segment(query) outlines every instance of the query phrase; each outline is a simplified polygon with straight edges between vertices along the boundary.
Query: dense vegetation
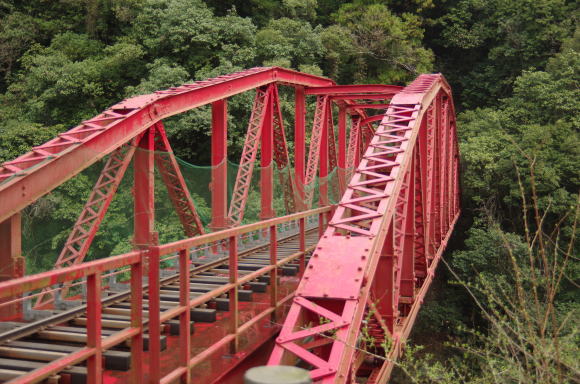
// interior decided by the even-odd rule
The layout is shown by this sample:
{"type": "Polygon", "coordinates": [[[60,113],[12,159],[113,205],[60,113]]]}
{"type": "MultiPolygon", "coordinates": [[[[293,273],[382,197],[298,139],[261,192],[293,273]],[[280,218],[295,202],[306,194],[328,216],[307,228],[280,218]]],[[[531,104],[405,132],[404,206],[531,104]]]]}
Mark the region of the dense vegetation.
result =
{"type": "MultiPolygon", "coordinates": [[[[369,82],[404,84],[421,72],[442,71],[454,88],[462,162],[463,214],[412,339],[426,348],[413,348],[395,376],[396,383],[555,383],[580,382],[578,321],[580,297],[577,231],[579,179],[580,37],[577,26],[578,9],[575,1],[557,0],[380,0],[99,0],[21,1],[0,0],[0,162],[11,158],[94,115],[124,97],[260,65],[277,65],[331,77],[340,83],[369,82]]],[[[34,225],[42,238],[26,249],[31,271],[51,266],[54,260],[45,257],[47,249],[56,255],[78,213],[93,180],[89,172],[72,180],[25,212],[25,225],[34,225]]],[[[208,109],[200,109],[171,120],[166,126],[177,155],[193,164],[208,164],[208,109]]],[[[127,194],[114,201],[102,230],[109,236],[96,238],[96,256],[119,251],[128,222],[124,210],[131,197],[127,194]]],[[[251,95],[233,98],[230,107],[232,148],[238,148],[243,137],[251,95]]],[[[175,230],[167,222],[159,223],[162,237],[175,230]]]]}

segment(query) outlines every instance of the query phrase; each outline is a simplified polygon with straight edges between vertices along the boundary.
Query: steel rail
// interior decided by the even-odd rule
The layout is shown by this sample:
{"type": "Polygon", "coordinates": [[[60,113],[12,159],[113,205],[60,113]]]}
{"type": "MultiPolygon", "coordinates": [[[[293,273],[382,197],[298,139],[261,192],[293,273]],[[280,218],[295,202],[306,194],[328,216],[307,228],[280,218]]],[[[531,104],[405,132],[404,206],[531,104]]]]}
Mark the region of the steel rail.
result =
{"type": "MultiPolygon", "coordinates": [[[[84,304],[83,305],[25,325],[6,332],[0,333],[0,344],[31,335],[37,332],[41,329],[73,319],[85,313],[88,305],[84,304]]],[[[229,258],[226,256],[196,267],[190,269],[190,274],[197,274],[214,268],[221,265],[227,264],[229,258]]],[[[103,299],[102,302],[103,307],[110,306],[124,301],[131,296],[131,289],[116,294],[103,299]]],[[[240,278],[239,285],[243,284],[256,278],[270,271],[272,268],[266,267],[251,273],[252,277],[248,279],[247,276],[240,278]]],[[[268,248],[270,244],[266,243],[244,251],[239,254],[241,259],[249,255],[268,248]]],[[[179,272],[173,275],[159,280],[161,285],[167,285],[179,280],[179,272]]],[[[299,236],[299,234],[295,234],[279,239],[278,244],[284,243],[299,236]]],[[[289,262],[289,258],[295,259],[300,252],[287,257],[285,263],[280,263],[280,266],[289,262]]],[[[212,295],[206,300],[202,300],[202,303],[223,294],[223,292],[219,292],[218,294],[212,295]]],[[[220,287],[199,297],[200,298],[219,290],[223,287],[220,287]]],[[[317,228],[311,228],[305,233],[312,233],[317,228]]],[[[144,292],[149,286],[149,284],[143,284],[144,292]]],[[[224,292],[232,288],[228,286],[224,292]]],[[[174,317],[172,316],[166,319],[174,317]]]]}

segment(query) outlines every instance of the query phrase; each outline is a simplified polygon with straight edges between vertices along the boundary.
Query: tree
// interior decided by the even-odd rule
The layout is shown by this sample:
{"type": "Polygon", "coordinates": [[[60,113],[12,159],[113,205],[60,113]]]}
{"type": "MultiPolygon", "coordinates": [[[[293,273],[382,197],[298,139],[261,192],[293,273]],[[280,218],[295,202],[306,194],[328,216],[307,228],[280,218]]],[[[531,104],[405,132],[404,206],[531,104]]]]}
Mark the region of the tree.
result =
{"type": "Polygon", "coordinates": [[[314,28],[306,21],[296,20],[288,18],[281,18],[279,19],[271,20],[267,27],[260,30],[256,37],[258,60],[265,65],[276,65],[289,67],[298,69],[299,65],[317,65],[324,53],[324,48],[320,36],[321,28],[318,27],[314,28]]]}
{"type": "Polygon", "coordinates": [[[325,35],[330,54],[331,63],[335,63],[337,55],[342,65],[346,67],[350,73],[343,73],[341,81],[354,82],[403,83],[412,79],[419,73],[429,72],[432,66],[433,56],[431,51],[422,47],[421,42],[423,34],[419,19],[415,16],[408,14],[399,17],[392,13],[388,7],[382,4],[361,5],[360,3],[344,4],[335,15],[336,22],[340,29],[333,27],[331,33],[325,35]],[[335,38],[331,35],[333,31],[342,37],[348,37],[346,41],[351,48],[346,50],[346,45],[338,44],[335,38]],[[330,50],[336,46],[336,51],[330,50]]]}
{"type": "Polygon", "coordinates": [[[62,124],[69,127],[100,112],[106,107],[119,100],[127,83],[134,81],[141,76],[143,66],[142,57],[144,53],[140,46],[127,42],[121,42],[105,47],[99,42],[90,39],[85,35],[68,32],[56,36],[48,48],[37,46],[29,51],[22,57],[23,69],[16,80],[9,85],[5,100],[10,104],[19,108],[22,115],[32,121],[49,125],[62,124]]]}
{"type": "Polygon", "coordinates": [[[562,43],[574,30],[574,5],[563,0],[528,0],[504,1],[462,0],[450,8],[448,12],[436,20],[431,35],[435,37],[433,42],[440,57],[439,65],[455,85],[456,93],[461,95],[461,104],[468,109],[480,106],[497,105],[498,100],[509,96],[514,80],[523,70],[536,69],[544,69],[549,58],[558,52],[562,43]]]}

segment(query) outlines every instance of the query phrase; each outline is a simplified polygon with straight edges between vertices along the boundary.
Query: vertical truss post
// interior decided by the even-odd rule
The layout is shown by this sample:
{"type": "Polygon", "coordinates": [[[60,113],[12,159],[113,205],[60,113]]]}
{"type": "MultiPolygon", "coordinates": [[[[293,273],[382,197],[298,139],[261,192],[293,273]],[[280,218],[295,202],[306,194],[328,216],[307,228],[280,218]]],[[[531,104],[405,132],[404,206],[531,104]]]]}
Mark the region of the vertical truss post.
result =
{"type": "MultiPolygon", "coordinates": [[[[161,374],[161,341],[160,304],[160,280],[159,276],[160,260],[159,248],[151,245],[148,252],[148,283],[149,321],[148,325],[149,335],[149,383],[156,384],[160,382],[161,374]]],[[[190,328],[186,328],[181,332],[188,332],[190,328]]]]}
{"type": "Polygon", "coordinates": [[[415,204],[414,221],[415,243],[414,247],[415,257],[414,265],[415,271],[415,278],[418,280],[416,285],[420,286],[427,273],[427,267],[425,229],[425,195],[426,177],[427,173],[425,163],[426,165],[426,127],[425,120],[423,120],[417,139],[415,155],[413,162],[414,166],[415,186],[415,204]]]}
{"type": "Polygon", "coordinates": [[[341,105],[339,106],[338,123],[338,170],[339,174],[338,175],[339,179],[340,195],[342,195],[346,188],[346,176],[347,158],[346,125],[346,110],[345,106],[341,105]]]}
{"type": "Polygon", "coordinates": [[[144,353],[143,348],[143,298],[143,256],[141,256],[139,262],[131,265],[131,277],[130,281],[131,295],[131,328],[140,328],[142,329],[131,338],[131,366],[130,383],[140,384],[144,381],[143,376],[143,357],[144,353]]]}
{"type": "Polygon", "coordinates": [[[187,384],[191,383],[191,371],[189,367],[189,362],[191,355],[191,337],[190,326],[191,322],[190,289],[190,262],[189,249],[179,251],[179,273],[180,277],[179,282],[180,287],[179,294],[179,304],[186,308],[179,316],[179,320],[181,332],[179,332],[179,363],[181,367],[184,367],[184,371],[181,377],[181,384],[187,384]]]}
{"type": "Polygon", "coordinates": [[[239,309],[238,284],[237,286],[238,278],[238,236],[231,236],[229,239],[229,282],[236,285],[229,291],[229,300],[230,310],[232,315],[230,320],[231,322],[231,333],[236,334],[230,345],[230,353],[234,354],[238,352],[239,344],[238,330],[239,326],[239,309]]]}
{"type": "Polygon", "coordinates": [[[154,230],[154,148],[155,127],[150,127],[138,142],[138,148],[134,156],[134,187],[133,191],[134,195],[134,244],[135,248],[145,248],[156,242],[154,230]]]}
{"type": "Polygon", "coordinates": [[[380,278],[374,280],[372,286],[370,296],[387,327],[388,331],[392,334],[394,330],[394,324],[397,314],[395,303],[395,256],[392,225],[391,224],[381,250],[377,266],[376,273],[380,278]]]}
{"type": "Polygon", "coordinates": [[[439,240],[442,240],[445,235],[445,231],[442,229],[446,227],[447,203],[446,189],[447,175],[447,154],[448,150],[447,145],[447,128],[448,124],[447,107],[448,100],[447,97],[441,97],[440,129],[439,130],[440,149],[439,172],[439,180],[440,184],[439,189],[440,190],[439,197],[439,208],[440,206],[439,218],[440,236],[439,240]]]}
{"type": "MultiPolygon", "coordinates": [[[[404,262],[408,252],[407,246],[409,245],[406,233],[411,218],[407,216],[409,203],[410,191],[409,185],[410,173],[408,171],[401,175],[403,180],[400,189],[400,193],[397,195],[393,223],[395,257],[396,261],[395,270],[396,279],[395,286],[395,309],[398,310],[400,301],[404,262]]],[[[397,317],[399,314],[397,311],[397,317]]]]}
{"type": "MultiPolygon", "coordinates": [[[[21,214],[20,212],[13,215],[4,221],[0,223],[0,282],[17,278],[24,277],[25,261],[21,254],[21,214]]],[[[20,320],[22,313],[22,305],[17,303],[0,307],[2,315],[0,319],[5,320],[20,320]]],[[[9,297],[1,301],[10,301],[16,299],[16,297],[9,297]]]]}
{"type": "Polygon", "coordinates": [[[227,189],[227,99],[212,102],[212,123],[211,146],[211,161],[212,169],[211,192],[211,205],[212,219],[209,227],[213,230],[228,228],[227,215],[227,201],[228,203],[227,189]]]}
{"type": "Polygon", "coordinates": [[[184,230],[186,236],[193,237],[204,233],[204,229],[196,210],[192,199],[176,159],[174,155],[164,130],[162,122],[158,122],[155,126],[156,127],[155,146],[155,162],[168,192],[170,198],[184,230]]]}
{"type": "Polygon", "coordinates": [[[273,207],[273,165],[274,143],[273,120],[273,106],[274,90],[275,84],[269,87],[270,96],[265,106],[265,113],[262,122],[261,137],[260,160],[260,181],[261,203],[260,219],[264,220],[274,217],[275,213],[273,207]]]}
{"type": "Polygon", "coordinates": [[[415,184],[415,157],[414,155],[407,176],[407,188],[406,205],[404,213],[406,218],[404,227],[402,260],[401,273],[400,296],[400,302],[403,304],[411,304],[414,297],[415,281],[414,269],[415,255],[415,193],[416,189],[415,184]]]}
{"type": "MultiPolygon", "coordinates": [[[[278,268],[274,267],[271,271],[270,276],[270,283],[271,287],[270,296],[270,306],[275,308],[271,316],[272,321],[277,322],[278,283],[278,268]]],[[[270,245],[269,243],[270,265],[273,266],[277,264],[277,229],[276,225],[272,225],[269,229],[270,245]]]]}
{"type": "Polygon", "coordinates": [[[436,125],[435,121],[436,117],[436,102],[434,101],[428,109],[426,119],[426,143],[426,171],[427,175],[426,178],[427,182],[426,189],[426,226],[427,262],[429,267],[432,259],[434,258],[435,252],[434,233],[435,211],[434,204],[435,174],[436,165],[435,167],[436,135],[436,125]]]}
{"type": "Polygon", "coordinates": [[[101,342],[102,338],[101,333],[102,324],[101,319],[101,273],[97,273],[87,276],[87,347],[96,349],[95,353],[87,359],[87,375],[89,384],[102,384],[102,355],[101,342]]]}
{"type": "Polygon", "coordinates": [[[329,197],[329,182],[330,184],[329,175],[329,149],[330,139],[329,131],[333,127],[329,126],[328,119],[330,108],[328,108],[329,102],[327,101],[323,107],[325,110],[324,114],[326,117],[323,121],[321,127],[320,126],[321,132],[319,155],[319,206],[325,206],[330,204],[329,197]]]}
{"type": "Polygon", "coordinates": [[[449,100],[448,96],[443,98],[442,115],[442,122],[443,126],[442,129],[443,145],[445,149],[444,155],[442,161],[442,191],[443,189],[442,198],[442,228],[447,228],[450,222],[450,205],[451,201],[449,192],[450,192],[449,184],[450,174],[450,165],[452,164],[452,160],[450,156],[451,150],[450,140],[451,132],[449,128],[450,126],[449,100]]]}
{"type": "Polygon", "coordinates": [[[297,209],[302,210],[306,208],[304,204],[305,198],[305,192],[304,188],[305,178],[305,154],[306,150],[305,143],[305,119],[306,115],[305,98],[305,89],[301,86],[297,86],[295,89],[295,115],[294,138],[295,153],[294,166],[297,199],[300,203],[297,209]]]}
{"type": "Polygon", "coordinates": [[[306,225],[305,218],[300,218],[299,221],[299,249],[301,253],[300,258],[300,264],[299,262],[300,268],[300,273],[303,274],[306,265],[305,260],[306,238],[305,239],[306,225]]]}
{"type": "Polygon", "coordinates": [[[442,100],[441,95],[438,95],[436,99],[436,114],[435,121],[434,144],[435,151],[434,152],[434,187],[432,192],[434,205],[433,216],[434,227],[433,238],[432,238],[434,250],[438,248],[439,243],[441,239],[442,233],[440,224],[441,216],[441,202],[440,198],[441,188],[441,152],[443,149],[441,146],[441,139],[442,123],[441,119],[442,111],[442,100]]]}

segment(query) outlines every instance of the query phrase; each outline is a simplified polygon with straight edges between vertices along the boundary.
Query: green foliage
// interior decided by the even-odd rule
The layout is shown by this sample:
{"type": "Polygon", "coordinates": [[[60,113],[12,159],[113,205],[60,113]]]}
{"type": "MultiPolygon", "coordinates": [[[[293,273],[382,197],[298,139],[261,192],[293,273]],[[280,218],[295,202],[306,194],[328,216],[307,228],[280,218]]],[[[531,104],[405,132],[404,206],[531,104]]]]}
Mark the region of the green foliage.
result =
{"type": "MultiPolygon", "coordinates": [[[[567,263],[553,299],[538,307],[529,301],[537,287],[540,294],[553,290],[536,265],[530,266],[530,235],[545,227],[547,247],[572,241],[570,254],[578,255],[573,212],[578,205],[580,102],[580,31],[574,30],[578,15],[576,3],[563,0],[461,0],[444,2],[388,0],[130,0],[0,1],[0,161],[10,160],[124,98],[260,65],[281,66],[330,77],[339,83],[407,83],[421,72],[442,71],[454,89],[462,167],[463,217],[445,260],[450,269],[441,269],[419,317],[414,339],[430,347],[412,350],[395,382],[488,383],[552,382],[544,371],[527,376],[509,353],[509,346],[523,347],[505,334],[505,326],[527,327],[525,350],[553,353],[559,340],[560,363],[574,370],[574,347],[577,343],[578,325],[564,319],[579,308],[577,256],[567,263]],[[562,328],[562,339],[549,332],[538,337],[535,316],[506,318],[508,298],[518,296],[517,286],[526,292],[518,305],[532,314],[547,314],[562,328]],[[540,224],[521,213],[532,205],[545,214],[540,224]]],[[[25,209],[23,222],[28,272],[50,269],[96,179],[101,164],[96,164],[25,209]]],[[[130,168],[92,245],[88,259],[126,252],[132,248],[132,172],[130,168]]],[[[211,110],[208,106],[164,120],[175,154],[196,165],[209,164],[211,110]]],[[[237,164],[245,136],[253,95],[248,92],[228,99],[228,158],[237,164]]],[[[156,229],[162,242],[174,240],[184,235],[161,183],[156,183],[156,229]]],[[[208,169],[181,163],[204,225],[209,221],[208,169]]],[[[281,105],[287,130],[293,125],[293,91],[280,87],[281,105]]],[[[251,190],[245,222],[257,219],[260,205],[257,190],[251,190]]],[[[276,191],[275,210],[285,212],[281,191],[276,191]]],[[[228,176],[232,183],[238,168],[229,165],[228,176]]],[[[542,254],[533,244],[532,259],[542,254]]],[[[552,370],[552,359],[541,362],[552,370]]],[[[554,265],[565,257],[548,259],[554,265]]]]}
{"type": "Polygon", "coordinates": [[[436,38],[436,44],[441,52],[446,52],[444,59],[445,72],[452,81],[457,83],[456,89],[461,93],[461,104],[468,108],[485,105],[495,105],[500,98],[509,96],[513,82],[521,72],[532,68],[543,69],[551,56],[558,52],[562,43],[570,34],[574,27],[574,20],[577,10],[572,2],[561,0],[528,0],[504,1],[463,0],[450,7],[449,11],[434,22],[441,33],[436,38]]]}
{"type": "MultiPolygon", "coordinates": [[[[431,51],[422,47],[423,30],[417,17],[411,14],[395,15],[387,6],[380,4],[362,5],[356,2],[352,4],[346,4],[341,7],[335,16],[338,26],[345,29],[337,31],[341,37],[349,37],[347,41],[348,46],[332,41],[334,37],[326,35],[330,40],[327,44],[331,47],[338,46],[337,52],[343,52],[350,45],[350,55],[341,59],[356,67],[352,75],[355,81],[360,81],[364,79],[371,82],[388,83],[396,83],[409,81],[419,73],[430,72],[434,55],[431,51]]],[[[331,53],[331,56],[336,57],[337,53],[331,53]]]]}
{"type": "Polygon", "coordinates": [[[534,160],[539,192],[540,206],[545,209],[550,203],[553,213],[560,214],[575,204],[576,194],[580,187],[577,166],[580,160],[578,131],[580,110],[580,92],[577,85],[577,72],[580,64],[578,51],[566,47],[563,52],[555,56],[550,62],[547,71],[525,72],[515,80],[513,96],[504,100],[501,107],[496,109],[490,108],[467,111],[457,118],[464,171],[464,197],[476,204],[469,208],[482,204],[502,215],[502,221],[513,215],[520,205],[518,184],[515,165],[524,170],[529,167],[528,159],[534,160]]]}
{"type": "Polygon", "coordinates": [[[270,22],[267,27],[259,31],[256,37],[258,59],[266,63],[271,63],[277,60],[287,60],[283,63],[289,63],[292,68],[298,68],[299,65],[312,65],[318,62],[324,51],[320,35],[320,28],[313,28],[310,23],[305,21],[295,20],[288,18],[280,18],[270,22]]]}
{"type": "Polygon", "coordinates": [[[5,98],[9,105],[18,106],[19,114],[32,121],[50,125],[61,124],[72,126],[85,119],[100,112],[104,108],[120,99],[127,83],[140,78],[143,52],[139,46],[126,42],[120,42],[106,47],[84,35],[68,32],[56,36],[49,47],[35,46],[22,57],[23,69],[16,79],[8,88],[5,98]]]}
{"type": "Polygon", "coordinates": [[[255,54],[253,48],[256,29],[249,19],[238,17],[234,11],[223,17],[215,17],[210,9],[200,0],[193,1],[185,0],[151,0],[146,2],[133,24],[133,35],[137,41],[141,42],[153,58],[164,57],[171,57],[173,63],[179,64],[191,73],[195,72],[203,68],[210,68],[227,63],[235,65],[247,66],[252,63],[255,54]]]}

